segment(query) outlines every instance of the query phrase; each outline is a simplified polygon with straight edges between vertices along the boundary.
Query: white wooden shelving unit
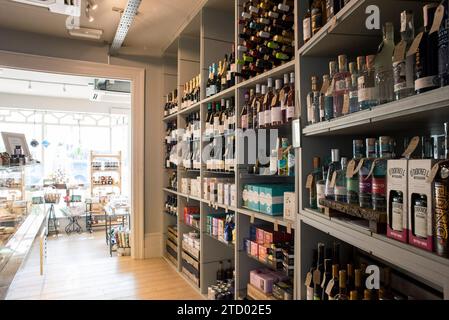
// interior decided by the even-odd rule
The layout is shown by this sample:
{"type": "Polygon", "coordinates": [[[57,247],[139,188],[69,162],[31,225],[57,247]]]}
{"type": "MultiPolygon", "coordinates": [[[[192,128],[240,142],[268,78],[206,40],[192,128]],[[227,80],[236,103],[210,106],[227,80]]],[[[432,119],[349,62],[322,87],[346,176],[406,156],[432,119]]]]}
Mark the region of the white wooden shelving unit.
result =
{"type": "MultiPolygon", "coordinates": [[[[306,120],[306,95],[310,90],[310,77],[328,73],[328,61],[343,53],[354,59],[358,55],[374,54],[381,39],[381,30],[369,30],[365,28],[366,6],[377,5],[381,13],[381,24],[392,20],[398,29],[401,10],[410,9],[415,12],[416,26],[421,26],[423,1],[391,0],[352,0],[306,44],[302,46],[302,19],[307,9],[309,0],[295,0],[295,32],[297,52],[294,60],[268,72],[246,81],[238,82],[234,86],[206,100],[204,90],[208,76],[207,67],[220,59],[230,51],[232,43],[238,44],[239,20],[243,0],[209,0],[174,42],[177,50],[177,79],[169,75],[165,83],[167,93],[177,86],[180,98],[183,84],[201,72],[201,102],[168,117],[164,121],[177,119],[178,128],[184,127],[186,114],[200,110],[203,132],[207,103],[235,96],[236,112],[239,123],[244,91],[266,81],[268,77],[281,78],[285,73],[296,72],[296,112],[301,124],[301,148],[296,151],[296,167],[297,221],[292,223],[280,217],[273,217],[243,209],[239,197],[237,208],[218,205],[168,189],[164,189],[164,197],[168,194],[178,195],[178,219],[165,215],[164,227],[178,223],[178,257],[180,257],[182,233],[191,229],[182,223],[182,212],[184,205],[200,206],[201,220],[200,292],[206,295],[208,286],[215,282],[218,261],[232,259],[236,270],[236,298],[244,297],[249,279],[249,271],[262,265],[249,257],[243,250],[243,239],[249,235],[249,229],[252,220],[268,222],[292,230],[295,235],[295,278],[294,299],[305,299],[304,281],[311,264],[312,250],[318,241],[330,242],[337,239],[397,269],[440,292],[442,297],[449,300],[449,260],[371,232],[344,220],[329,218],[307,209],[308,193],[304,186],[307,175],[312,169],[312,156],[328,157],[332,148],[340,148],[342,155],[352,156],[352,139],[385,134],[398,135],[415,135],[418,126],[424,134],[441,131],[443,120],[449,120],[449,88],[443,88],[333,120],[308,126],[306,120]],[[205,234],[206,214],[216,209],[235,213],[237,233],[236,246],[228,246],[205,234]]],[[[238,192],[242,190],[243,184],[251,181],[237,165],[234,177],[238,192]]],[[[199,172],[193,173],[178,169],[178,182],[185,176],[214,177],[203,168],[199,172]]],[[[181,264],[178,258],[177,270],[181,271],[181,264]]]]}

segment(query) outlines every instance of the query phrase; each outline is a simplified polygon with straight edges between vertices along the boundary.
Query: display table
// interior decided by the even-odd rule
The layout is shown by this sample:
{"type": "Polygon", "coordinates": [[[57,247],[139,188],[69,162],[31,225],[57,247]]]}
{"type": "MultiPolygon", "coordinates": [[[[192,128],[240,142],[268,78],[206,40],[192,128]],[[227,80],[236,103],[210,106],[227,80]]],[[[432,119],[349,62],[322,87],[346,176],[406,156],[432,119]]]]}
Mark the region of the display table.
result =
{"type": "Polygon", "coordinates": [[[112,257],[113,248],[114,244],[112,239],[113,233],[112,228],[115,226],[130,227],[130,216],[129,207],[127,206],[114,207],[114,206],[109,204],[104,207],[106,220],[105,233],[106,238],[106,242],[109,247],[109,252],[112,257]]]}

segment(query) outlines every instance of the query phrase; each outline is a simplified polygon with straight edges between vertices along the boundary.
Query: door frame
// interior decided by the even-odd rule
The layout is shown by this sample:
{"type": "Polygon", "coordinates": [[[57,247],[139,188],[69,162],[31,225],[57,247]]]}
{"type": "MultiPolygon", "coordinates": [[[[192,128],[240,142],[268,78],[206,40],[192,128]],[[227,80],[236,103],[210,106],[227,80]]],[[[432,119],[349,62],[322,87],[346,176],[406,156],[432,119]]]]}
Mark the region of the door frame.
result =
{"type": "Polygon", "coordinates": [[[0,50],[0,67],[42,72],[72,75],[79,76],[94,77],[118,79],[131,81],[131,166],[131,232],[130,238],[131,248],[131,257],[137,259],[144,259],[144,154],[145,145],[144,140],[145,84],[145,68],[129,67],[93,62],[35,55],[5,51],[0,50]]]}

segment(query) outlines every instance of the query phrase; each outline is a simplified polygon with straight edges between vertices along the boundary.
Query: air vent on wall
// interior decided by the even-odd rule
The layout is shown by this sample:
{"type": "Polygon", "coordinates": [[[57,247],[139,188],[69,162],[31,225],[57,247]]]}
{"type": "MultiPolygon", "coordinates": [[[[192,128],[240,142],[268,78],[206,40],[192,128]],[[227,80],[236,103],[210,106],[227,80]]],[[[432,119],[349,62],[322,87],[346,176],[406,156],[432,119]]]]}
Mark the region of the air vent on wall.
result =
{"type": "Polygon", "coordinates": [[[126,81],[119,81],[99,79],[95,79],[90,99],[92,101],[111,103],[126,104],[131,104],[131,97],[130,92],[131,86],[130,82],[126,81]]]}

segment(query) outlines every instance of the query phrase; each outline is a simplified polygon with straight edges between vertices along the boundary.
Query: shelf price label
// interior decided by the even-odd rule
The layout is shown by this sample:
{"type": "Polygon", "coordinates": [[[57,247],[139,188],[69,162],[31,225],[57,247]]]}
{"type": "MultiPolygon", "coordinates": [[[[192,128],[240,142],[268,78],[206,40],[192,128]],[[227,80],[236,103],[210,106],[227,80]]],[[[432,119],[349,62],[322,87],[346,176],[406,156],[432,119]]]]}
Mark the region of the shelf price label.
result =
{"type": "Polygon", "coordinates": [[[292,227],[291,223],[287,223],[287,234],[291,234],[292,232],[292,227]]]}
{"type": "Polygon", "coordinates": [[[278,222],[276,221],[274,221],[274,231],[276,232],[280,231],[279,230],[278,222]]]}
{"type": "Polygon", "coordinates": [[[420,137],[419,136],[415,136],[410,142],[408,146],[404,152],[402,156],[408,159],[410,158],[410,157],[416,149],[417,148],[420,141],[420,137]]]}
{"type": "Polygon", "coordinates": [[[433,34],[435,32],[439,31],[441,25],[443,21],[445,8],[444,9],[444,5],[440,4],[437,9],[435,13],[435,14],[431,30],[430,30],[429,34],[433,34]]]}
{"type": "Polygon", "coordinates": [[[250,223],[253,224],[254,224],[255,220],[255,215],[253,214],[251,214],[250,219],[250,223]]]}

